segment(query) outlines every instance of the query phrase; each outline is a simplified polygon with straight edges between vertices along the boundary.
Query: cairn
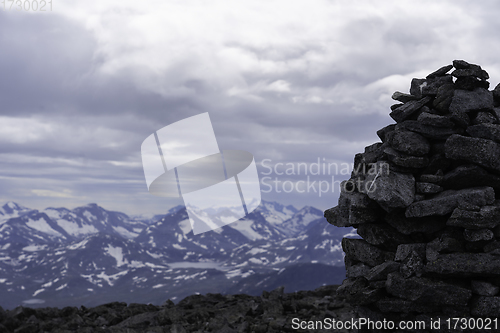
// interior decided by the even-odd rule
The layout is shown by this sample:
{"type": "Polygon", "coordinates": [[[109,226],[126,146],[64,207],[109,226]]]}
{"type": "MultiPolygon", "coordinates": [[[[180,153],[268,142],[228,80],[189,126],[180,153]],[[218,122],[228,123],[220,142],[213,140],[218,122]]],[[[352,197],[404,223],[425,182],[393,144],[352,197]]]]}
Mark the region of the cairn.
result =
{"type": "Polygon", "coordinates": [[[381,129],[376,133],[382,141],[366,147],[364,153],[356,154],[351,179],[342,183],[338,206],[325,211],[325,216],[329,223],[339,227],[355,227],[362,239],[343,239],[342,244],[345,255],[346,279],[336,293],[365,313],[380,314],[385,318],[392,316],[399,318],[440,316],[447,317],[500,317],[500,163],[500,83],[493,91],[489,91],[489,74],[479,66],[455,59],[452,65],[445,66],[430,74],[424,79],[412,79],[409,94],[396,92],[391,97],[400,103],[391,106],[390,116],[397,122],[381,129]]]}

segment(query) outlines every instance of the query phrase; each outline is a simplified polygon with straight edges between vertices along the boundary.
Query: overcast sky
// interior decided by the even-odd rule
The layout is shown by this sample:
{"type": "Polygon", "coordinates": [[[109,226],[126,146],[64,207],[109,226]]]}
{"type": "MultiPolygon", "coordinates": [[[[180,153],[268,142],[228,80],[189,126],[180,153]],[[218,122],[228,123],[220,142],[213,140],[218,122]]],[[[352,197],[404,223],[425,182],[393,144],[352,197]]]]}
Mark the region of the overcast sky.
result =
{"type": "Polygon", "coordinates": [[[220,149],[242,149],[254,155],[261,176],[268,185],[261,185],[263,199],[297,206],[312,205],[322,210],[337,205],[338,188],[331,189],[332,176],[339,181],[347,176],[333,172],[311,174],[279,175],[260,164],[273,167],[277,163],[352,163],[354,155],[378,140],[375,131],[392,122],[389,116],[392,92],[408,92],[412,77],[422,77],[455,59],[461,59],[481,65],[490,75],[491,90],[500,81],[500,24],[497,15],[500,5],[497,1],[425,1],[250,1],[163,1],[53,0],[53,12],[34,12],[0,11],[0,202],[13,201],[32,208],[61,207],[71,208],[95,202],[107,209],[133,214],[162,213],[183,200],[159,198],[148,193],[142,168],[140,148],[143,140],[156,130],[192,115],[209,112],[220,149]],[[307,181],[309,175],[311,188],[293,187],[303,192],[282,193],[298,181],[307,181]],[[328,193],[317,194],[319,180],[329,183],[328,193]]]}

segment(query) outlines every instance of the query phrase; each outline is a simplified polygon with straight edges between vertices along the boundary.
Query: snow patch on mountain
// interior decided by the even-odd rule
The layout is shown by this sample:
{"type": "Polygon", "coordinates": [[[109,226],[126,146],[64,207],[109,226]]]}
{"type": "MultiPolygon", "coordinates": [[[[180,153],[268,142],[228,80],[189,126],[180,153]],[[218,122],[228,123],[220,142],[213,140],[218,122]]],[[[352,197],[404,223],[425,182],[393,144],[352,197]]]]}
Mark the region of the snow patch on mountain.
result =
{"type": "Polygon", "coordinates": [[[56,236],[63,237],[63,235],[51,227],[44,218],[40,218],[37,220],[32,220],[30,217],[26,223],[27,226],[33,229],[47,234],[50,235],[56,236]]]}

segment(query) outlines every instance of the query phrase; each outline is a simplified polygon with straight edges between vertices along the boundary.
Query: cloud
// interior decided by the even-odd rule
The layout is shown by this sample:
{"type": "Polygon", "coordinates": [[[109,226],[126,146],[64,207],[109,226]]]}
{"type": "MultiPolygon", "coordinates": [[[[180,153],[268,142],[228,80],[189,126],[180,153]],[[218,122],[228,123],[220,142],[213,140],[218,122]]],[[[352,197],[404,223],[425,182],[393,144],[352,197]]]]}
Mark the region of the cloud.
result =
{"type": "MultiPolygon", "coordinates": [[[[480,6],[469,1],[358,1],[350,2],[321,0],[311,4],[281,0],[244,2],[224,1],[152,1],[141,5],[129,0],[90,1],[81,2],[60,2],[56,10],[46,15],[0,12],[0,31],[9,31],[0,35],[0,171],[0,199],[15,199],[26,205],[47,204],[49,199],[75,205],[87,200],[109,203],[114,209],[164,211],[165,203],[148,195],[140,162],[140,144],[152,132],[179,120],[208,111],[221,149],[242,149],[252,152],[258,161],[265,158],[285,162],[314,162],[318,157],[350,163],[355,153],[378,140],[375,131],[393,121],[388,115],[393,91],[408,92],[412,77],[422,77],[455,59],[462,59],[479,64],[490,73],[493,88],[500,80],[499,46],[495,29],[499,24],[495,14],[499,4],[488,0],[480,6]],[[63,193],[66,188],[73,197],[42,197],[33,193],[63,193]]],[[[335,200],[297,194],[282,196],[270,193],[271,198],[282,202],[316,204],[320,209],[332,206],[335,200]]]]}
{"type": "Polygon", "coordinates": [[[63,190],[62,192],[58,192],[50,190],[36,189],[31,190],[31,191],[34,195],[44,197],[64,198],[73,198],[73,195],[71,195],[71,191],[67,189],[63,190]]]}

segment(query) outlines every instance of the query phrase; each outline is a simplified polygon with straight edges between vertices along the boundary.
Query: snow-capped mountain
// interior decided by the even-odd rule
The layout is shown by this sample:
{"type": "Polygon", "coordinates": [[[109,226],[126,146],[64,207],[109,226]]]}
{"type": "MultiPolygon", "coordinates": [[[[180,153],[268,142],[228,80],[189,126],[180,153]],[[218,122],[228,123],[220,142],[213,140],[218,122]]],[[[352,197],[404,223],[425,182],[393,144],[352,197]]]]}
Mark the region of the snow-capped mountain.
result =
{"type": "Polygon", "coordinates": [[[141,221],[130,219],[126,214],[118,212],[108,211],[95,204],[91,204],[71,210],[64,208],[47,208],[42,211],[28,209],[20,206],[14,203],[8,203],[2,208],[8,212],[4,207],[15,207],[20,209],[15,209],[11,215],[17,217],[11,217],[3,222],[0,226],[0,246],[11,243],[17,243],[26,245],[33,244],[66,243],[81,239],[99,233],[104,233],[112,235],[117,235],[127,239],[135,238],[146,227],[147,223],[141,221]]]}
{"type": "Polygon", "coordinates": [[[0,224],[1,224],[9,219],[14,217],[18,217],[30,211],[31,211],[31,209],[21,206],[18,204],[11,201],[9,201],[0,208],[0,224]]]}
{"type": "Polygon", "coordinates": [[[312,207],[296,208],[271,202],[264,202],[256,210],[243,219],[213,231],[194,236],[185,207],[175,207],[162,217],[156,216],[149,220],[107,210],[95,204],[91,204],[71,210],[64,208],[48,208],[38,212],[9,202],[2,207],[2,216],[7,217],[0,225],[0,306],[10,308],[19,305],[40,306],[95,305],[110,301],[143,302],[161,303],[170,298],[174,300],[196,292],[224,292],[237,285],[239,290],[248,284],[239,282],[254,275],[262,279],[284,269],[293,272],[292,266],[306,264],[310,273],[325,271],[325,265],[343,267],[343,255],[340,242],[346,231],[328,224],[320,211],[312,207]]]}

